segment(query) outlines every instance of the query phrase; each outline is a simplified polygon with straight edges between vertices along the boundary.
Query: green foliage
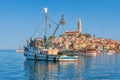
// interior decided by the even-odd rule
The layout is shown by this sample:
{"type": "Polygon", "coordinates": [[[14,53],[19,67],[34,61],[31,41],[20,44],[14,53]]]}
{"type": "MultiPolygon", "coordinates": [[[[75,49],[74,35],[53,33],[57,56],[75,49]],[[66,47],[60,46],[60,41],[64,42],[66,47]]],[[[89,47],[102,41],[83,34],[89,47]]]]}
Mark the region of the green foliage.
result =
{"type": "Polygon", "coordinates": [[[91,35],[87,33],[82,33],[84,34],[80,33],[78,36],[78,37],[85,36],[86,38],[90,38],[91,36],[91,35]]]}
{"type": "Polygon", "coordinates": [[[51,36],[47,39],[50,40],[51,40],[55,38],[55,36],[51,36]]]}
{"type": "Polygon", "coordinates": [[[62,34],[58,37],[60,37],[64,36],[64,34],[62,34]]]}
{"type": "Polygon", "coordinates": [[[86,33],[85,34],[81,34],[83,35],[87,38],[90,38],[92,36],[90,34],[86,33]]]}
{"type": "Polygon", "coordinates": [[[80,33],[79,32],[78,37],[81,37],[82,35],[82,33],[80,33]]]}

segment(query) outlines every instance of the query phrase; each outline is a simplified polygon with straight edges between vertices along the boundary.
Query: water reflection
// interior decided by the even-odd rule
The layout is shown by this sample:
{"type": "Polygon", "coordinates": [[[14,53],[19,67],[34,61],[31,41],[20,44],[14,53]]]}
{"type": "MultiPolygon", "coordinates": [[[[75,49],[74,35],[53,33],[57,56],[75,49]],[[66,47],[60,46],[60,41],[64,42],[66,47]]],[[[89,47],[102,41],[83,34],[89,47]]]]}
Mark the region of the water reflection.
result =
{"type": "Polygon", "coordinates": [[[55,62],[49,61],[51,62],[41,61],[27,60],[26,59],[24,63],[25,77],[26,79],[24,80],[45,80],[43,79],[48,80],[79,80],[84,79],[84,80],[101,79],[119,79],[120,77],[120,71],[118,70],[120,67],[120,54],[109,55],[105,54],[101,54],[95,57],[89,57],[83,56],[79,56],[79,58],[78,62],[55,62]]]}
{"type": "Polygon", "coordinates": [[[55,62],[49,61],[51,62],[42,61],[26,60],[25,60],[24,64],[25,74],[26,80],[45,80],[43,79],[47,80],[51,80],[58,79],[56,80],[62,79],[66,79],[70,80],[68,79],[72,80],[70,79],[79,80],[80,78],[80,74],[79,76],[80,72],[80,66],[78,65],[81,65],[77,63],[79,62],[55,62]]]}
{"type": "Polygon", "coordinates": [[[81,71],[82,79],[86,79],[84,80],[89,79],[89,80],[94,79],[101,79],[99,80],[104,79],[115,79],[115,80],[120,78],[120,70],[119,72],[118,67],[120,67],[120,61],[119,63],[120,58],[120,54],[112,54],[114,55],[102,54],[102,52],[99,56],[93,57],[89,57],[83,56],[82,59],[82,66],[81,71]]]}

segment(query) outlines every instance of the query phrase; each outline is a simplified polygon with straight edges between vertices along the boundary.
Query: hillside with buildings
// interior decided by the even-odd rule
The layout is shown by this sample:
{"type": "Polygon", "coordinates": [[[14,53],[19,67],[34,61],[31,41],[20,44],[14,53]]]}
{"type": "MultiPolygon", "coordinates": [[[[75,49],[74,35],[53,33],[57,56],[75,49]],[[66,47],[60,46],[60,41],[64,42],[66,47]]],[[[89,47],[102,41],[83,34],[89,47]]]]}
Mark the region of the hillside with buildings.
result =
{"type": "Polygon", "coordinates": [[[120,42],[115,40],[108,39],[102,38],[97,38],[93,37],[89,34],[83,34],[82,31],[82,26],[80,18],[78,18],[78,29],[74,31],[67,31],[65,32],[57,38],[54,38],[52,42],[53,42],[53,46],[56,48],[61,49],[71,49],[77,51],[81,49],[95,49],[100,51],[104,50],[108,50],[108,51],[110,50],[118,52],[120,52],[120,42]]]}

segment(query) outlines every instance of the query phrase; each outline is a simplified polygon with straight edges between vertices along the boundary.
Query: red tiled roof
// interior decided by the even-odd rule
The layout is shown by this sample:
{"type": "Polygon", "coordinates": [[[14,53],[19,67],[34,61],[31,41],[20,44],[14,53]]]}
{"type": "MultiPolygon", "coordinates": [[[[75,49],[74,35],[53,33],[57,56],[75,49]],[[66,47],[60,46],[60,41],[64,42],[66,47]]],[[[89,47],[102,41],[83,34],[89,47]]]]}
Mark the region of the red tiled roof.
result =
{"type": "Polygon", "coordinates": [[[64,33],[78,33],[80,31],[67,31],[64,33]]]}

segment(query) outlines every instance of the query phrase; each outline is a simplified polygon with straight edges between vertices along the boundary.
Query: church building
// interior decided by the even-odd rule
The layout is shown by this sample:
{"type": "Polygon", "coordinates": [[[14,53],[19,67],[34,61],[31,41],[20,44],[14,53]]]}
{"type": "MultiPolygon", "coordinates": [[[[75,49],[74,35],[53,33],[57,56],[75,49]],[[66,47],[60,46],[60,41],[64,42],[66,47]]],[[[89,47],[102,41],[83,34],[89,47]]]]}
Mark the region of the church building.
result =
{"type": "Polygon", "coordinates": [[[68,36],[78,35],[78,34],[82,33],[82,26],[80,16],[78,19],[78,26],[77,30],[73,31],[66,31],[64,34],[68,36]]]}

